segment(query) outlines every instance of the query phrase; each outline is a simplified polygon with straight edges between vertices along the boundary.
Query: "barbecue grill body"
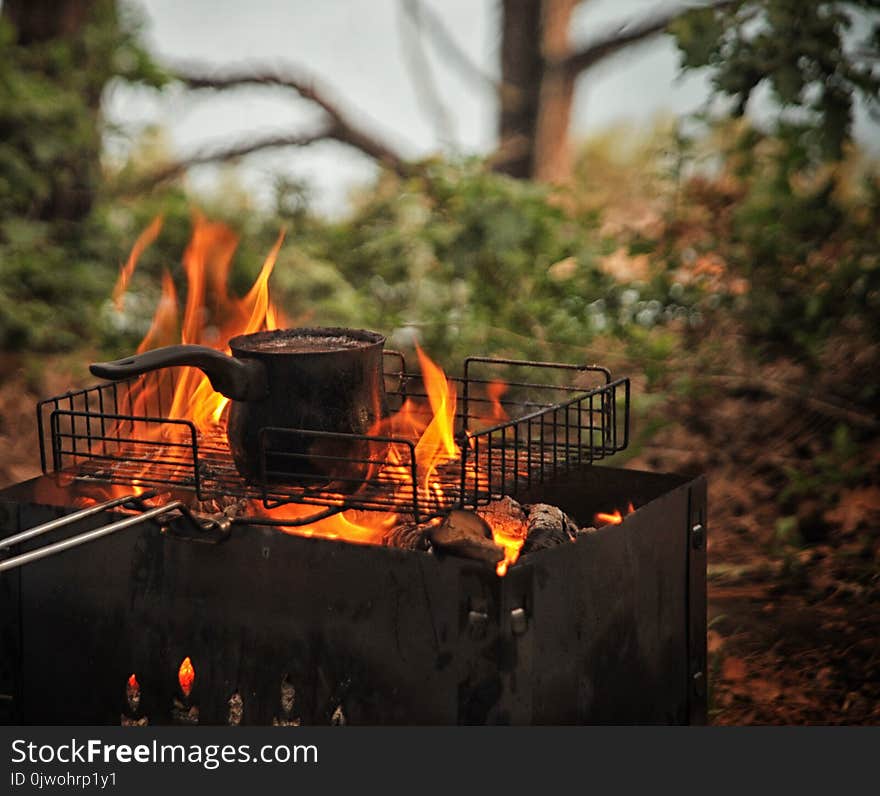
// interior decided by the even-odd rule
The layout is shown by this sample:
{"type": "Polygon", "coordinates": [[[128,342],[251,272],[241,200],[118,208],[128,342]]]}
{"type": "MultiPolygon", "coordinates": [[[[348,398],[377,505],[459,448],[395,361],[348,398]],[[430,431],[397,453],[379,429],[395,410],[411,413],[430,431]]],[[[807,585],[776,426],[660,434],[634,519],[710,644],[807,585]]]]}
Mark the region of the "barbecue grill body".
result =
{"type": "MultiPolygon", "coordinates": [[[[540,495],[517,497],[555,503],[586,525],[594,512],[633,502],[640,508],[621,524],[580,536],[575,542],[524,556],[502,579],[482,563],[397,549],[299,537],[260,526],[235,527],[229,539],[215,544],[176,538],[147,524],[0,575],[0,718],[14,724],[118,724],[125,705],[125,681],[134,672],[142,690],[141,712],[153,724],[170,724],[179,663],[189,655],[196,671],[192,702],[199,707],[201,724],[225,724],[230,696],[237,690],[244,699],[244,724],[270,724],[276,719],[297,718],[304,724],[328,724],[339,706],[349,724],[685,724],[705,721],[706,621],[705,572],[706,481],[594,466],[542,484],[540,495]],[[293,713],[285,718],[279,701],[283,677],[297,689],[293,713]]],[[[0,492],[0,527],[2,537],[64,513],[34,501],[34,481],[0,492]]]]}

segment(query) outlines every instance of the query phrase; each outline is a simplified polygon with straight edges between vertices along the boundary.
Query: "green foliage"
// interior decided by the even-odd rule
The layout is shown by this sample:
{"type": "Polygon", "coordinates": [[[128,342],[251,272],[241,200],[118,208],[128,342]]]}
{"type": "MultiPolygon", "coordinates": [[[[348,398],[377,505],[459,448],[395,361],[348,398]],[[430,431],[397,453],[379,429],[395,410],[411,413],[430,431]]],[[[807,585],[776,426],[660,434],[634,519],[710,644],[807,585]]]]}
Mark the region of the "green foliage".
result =
{"type": "MultiPolygon", "coordinates": [[[[494,174],[479,162],[421,164],[419,175],[403,181],[387,175],[365,190],[348,218],[329,222],[311,216],[303,186],[279,180],[273,213],[258,212],[234,185],[200,203],[208,217],[226,219],[241,237],[232,272],[232,291],[244,294],[282,225],[289,231],[272,282],[276,297],[294,322],[367,326],[391,333],[393,345],[407,345],[415,336],[447,363],[479,351],[535,358],[591,359],[587,348],[598,335],[622,336],[629,354],[643,362],[650,387],[667,387],[667,363],[683,329],[693,336],[713,313],[734,313],[760,348],[810,356],[842,323],[854,320],[880,340],[880,182],[867,170],[856,187],[850,167],[819,169],[814,146],[798,125],[786,124],[771,135],[747,128],[733,138],[693,141],[676,128],[661,130],[624,155],[610,150],[622,137],[616,133],[584,154],[570,190],[556,190],[494,174]],[[723,279],[699,277],[704,259],[721,265],[723,279]],[[698,159],[708,146],[715,175],[700,174],[698,159]]],[[[0,23],[0,226],[0,348],[59,348],[96,340],[119,351],[132,347],[145,332],[157,300],[161,269],[169,267],[181,292],[184,284],[180,262],[190,231],[189,198],[179,189],[122,203],[101,196],[99,95],[114,78],[160,85],[165,78],[138,45],[136,20],[118,19],[113,2],[101,0],[79,36],[20,47],[7,23],[0,23]],[[116,273],[138,233],[159,211],[166,216],[161,238],[142,256],[123,317],[105,308],[116,273]]],[[[768,0],[741,3],[731,19],[712,12],[696,12],[676,28],[688,65],[712,64],[721,80],[730,63],[750,75],[746,56],[766,60],[764,34],[788,23],[806,26],[815,40],[846,33],[846,18],[810,5],[768,0]]],[[[804,43],[787,43],[764,73],[785,101],[816,99],[807,82],[784,77],[784,65],[792,59],[825,87],[825,74],[801,58],[804,43]]],[[[747,100],[749,80],[740,87],[719,83],[747,100]]],[[[843,70],[841,80],[856,81],[856,72],[843,70]]]]}
{"type": "Polygon", "coordinates": [[[880,39],[880,22],[876,0],[856,0],[852,2],[816,2],[812,0],[744,0],[721,9],[696,9],[672,25],[681,53],[683,69],[710,67],[715,91],[733,100],[735,115],[742,115],[751,96],[759,86],[767,85],[781,108],[795,112],[779,117],[795,130],[803,145],[815,160],[841,158],[845,143],[851,139],[854,101],[859,97],[877,110],[880,82],[875,67],[880,39]]]}
{"type": "Polygon", "coordinates": [[[90,201],[100,182],[100,98],[110,79],[121,79],[159,85],[164,78],[137,43],[135,30],[119,27],[114,2],[103,0],[91,5],[91,12],[81,29],[72,35],[19,44],[14,29],[5,17],[0,18],[0,213],[52,219],[61,217],[76,219],[89,209],[90,201]]]}
{"type": "MultiPolygon", "coordinates": [[[[290,296],[309,267],[306,262],[318,263],[324,271],[334,265],[345,285],[341,289],[359,297],[347,319],[397,333],[402,344],[415,335],[432,350],[450,356],[477,351],[514,352],[518,355],[543,356],[556,344],[585,344],[596,331],[590,306],[599,299],[616,308],[618,286],[596,266],[603,247],[593,216],[581,217],[554,204],[546,188],[488,172],[478,163],[455,165],[429,163],[424,174],[401,185],[391,182],[378,185],[375,192],[364,197],[352,216],[344,221],[300,230],[290,244],[304,258],[291,278],[280,267],[276,284],[290,296]]],[[[324,307],[319,300],[314,309],[323,318],[324,307]]],[[[336,287],[337,311],[342,309],[336,287]]],[[[609,331],[618,324],[609,318],[609,331]]]]}
{"type": "Polygon", "coordinates": [[[775,525],[771,545],[771,552],[777,555],[781,555],[785,553],[788,548],[797,544],[799,540],[798,533],[798,522],[797,517],[788,515],[777,518],[775,525]]]}
{"type": "Polygon", "coordinates": [[[735,317],[753,345],[764,355],[782,355],[810,363],[817,362],[828,339],[844,330],[880,342],[880,174],[875,163],[867,160],[853,147],[847,147],[845,158],[837,163],[818,165],[810,160],[796,131],[783,127],[778,135],[770,135],[745,124],[720,123],[704,135],[680,141],[670,135],[669,144],[674,182],[668,177],[663,222],[629,235],[630,247],[652,252],[655,260],[664,262],[668,278],[688,284],[688,303],[706,319],[735,317]]]}
{"type": "Polygon", "coordinates": [[[845,424],[838,424],[831,436],[829,449],[817,454],[801,467],[787,467],[785,471],[789,482],[779,495],[779,502],[791,504],[806,498],[816,499],[829,506],[838,495],[842,487],[858,485],[869,473],[864,463],[863,448],[853,436],[851,431],[845,424]]]}
{"type": "MultiPolygon", "coordinates": [[[[241,296],[249,286],[282,225],[288,232],[272,278],[272,294],[294,324],[365,326],[389,333],[394,347],[409,347],[416,339],[446,365],[459,365],[464,355],[483,352],[542,359],[592,360],[588,347],[595,336],[614,334],[630,339],[659,377],[675,336],[646,333],[689,314],[688,302],[699,297],[665,273],[614,278],[601,263],[618,244],[598,231],[601,215],[589,207],[579,211],[568,196],[537,185],[494,174],[477,162],[453,164],[427,163],[422,175],[403,182],[385,176],[362,195],[350,217],[333,222],[311,216],[301,186],[279,182],[275,213],[256,213],[243,206],[209,203],[201,208],[208,217],[225,221],[239,233],[240,245],[233,262],[232,289],[241,296]]],[[[164,211],[165,223],[160,239],[144,253],[131,286],[123,317],[108,308],[101,316],[104,346],[120,352],[135,345],[148,327],[156,303],[161,270],[169,267],[181,294],[185,287],[180,261],[190,227],[186,202],[180,193],[112,210],[109,216],[125,220],[129,244],[154,213],[164,211]]]]}
{"type": "Polygon", "coordinates": [[[57,349],[79,344],[94,331],[94,306],[113,279],[124,243],[100,210],[93,210],[93,201],[101,185],[100,157],[101,139],[100,97],[110,79],[124,79],[157,85],[164,79],[137,42],[136,21],[128,18],[119,23],[114,2],[103,0],[91,4],[88,19],[74,35],[20,44],[8,19],[0,17],[0,262],[0,349],[57,349]]]}

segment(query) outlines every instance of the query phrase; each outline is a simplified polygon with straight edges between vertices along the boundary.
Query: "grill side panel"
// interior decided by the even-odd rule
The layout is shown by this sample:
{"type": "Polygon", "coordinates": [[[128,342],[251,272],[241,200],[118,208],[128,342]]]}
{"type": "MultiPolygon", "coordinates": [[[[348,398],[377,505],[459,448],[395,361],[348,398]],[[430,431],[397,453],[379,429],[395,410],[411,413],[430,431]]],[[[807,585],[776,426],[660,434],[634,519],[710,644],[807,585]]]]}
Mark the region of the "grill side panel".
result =
{"type": "MultiPolygon", "coordinates": [[[[526,556],[502,579],[478,562],[395,549],[292,536],[264,527],[236,527],[229,540],[216,544],[174,538],[147,524],[21,568],[21,647],[3,647],[1,670],[19,671],[12,708],[2,718],[28,724],[117,724],[125,707],[125,681],[134,672],[142,688],[142,709],[154,725],[171,722],[178,665],[189,655],[197,675],[191,702],[199,707],[201,723],[225,724],[228,700],[236,690],[244,699],[244,724],[270,724],[281,716],[281,685],[285,675],[296,690],[295,715],[303,724],[328,724],[339,706],[351,724],[451,724],[698,723],[705,718],[705,701],[692,690],[705,634],[705,553],[688,551],[693,516],[705,509],[704,482],[605,467],[591,467],[545,484],[541,494],[523,497],[554,502],[586,525],[593,513],[632,499],[639,508],[619,526],[608,526],[573,543],[526,556]]],[[[59,510],[19,501],[1,530],[3,536],[59,515],[59,510]]]]}

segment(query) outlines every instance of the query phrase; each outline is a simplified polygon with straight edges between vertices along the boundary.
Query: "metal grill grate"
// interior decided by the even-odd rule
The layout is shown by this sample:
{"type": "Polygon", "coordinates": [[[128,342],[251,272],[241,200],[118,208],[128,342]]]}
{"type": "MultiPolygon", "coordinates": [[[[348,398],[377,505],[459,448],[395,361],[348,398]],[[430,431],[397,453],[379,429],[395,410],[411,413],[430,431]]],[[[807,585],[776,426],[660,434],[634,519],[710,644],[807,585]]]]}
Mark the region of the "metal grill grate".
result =
{"type": "MultiPolygon", "coordinates": [[[[392,425],[392,433],[374,436],[337,434],[300,429],[264,428],[260,436],[262,470],[258,482],[249,483],[239,475],[227,446],[223,424],[204,434],[189,420],[168,418],[175,380],[153,372],[127,382],[106,383],[41,401],[37,407],[42,471],[63,473],[83,481],[194,493],[199,501],[249,500],[251,521],[285,524],[277,509],[290,504],[406,513],[421,521],[444,514],[455,507],[477,507],[580,465],[595,462],[626,448],[628,441],[630,380],[612,380],[609,371],[601,367],[477,357],[465,359],[462,376],[448,380],[457,387],[455,430],[461,456],[443,463],[432,474],[419,471],[418,438],[402,421],[392,425]],[[315,440],[309,453],[290,453],[290,435],[315,440]],[[362,455],[350,455],[355,440],[362,455]]],[[[386,351],[386,390],[392,415],[430,419],[430,405],[419,375],[409,372],[402,353],[386,351]]]]}

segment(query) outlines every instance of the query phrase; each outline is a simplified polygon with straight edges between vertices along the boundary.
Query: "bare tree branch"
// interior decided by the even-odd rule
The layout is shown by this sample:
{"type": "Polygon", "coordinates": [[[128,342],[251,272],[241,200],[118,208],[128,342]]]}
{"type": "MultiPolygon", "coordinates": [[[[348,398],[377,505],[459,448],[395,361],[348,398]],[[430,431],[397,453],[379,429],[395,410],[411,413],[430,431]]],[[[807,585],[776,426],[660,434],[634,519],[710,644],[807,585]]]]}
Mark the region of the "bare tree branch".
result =
{"type": "Polygon", "coordinates": [[[269,149],[287,147],[304,147],[320,141],[338,139],[338,132],[329,124],[315,132],[297,135],[276,135],[259,138],[250,138],[245,142],[210,145],[178,160],[170,162],[143,176],[127,182],[123,180],[116,192],[122,195],[135,195],[149,190],[160,184],[179,177],[190,168],[201,165],[228,162],[255,152],[269,149]]]}
{"type": "Polygon", "coordinates": [[[403,14],[399,17],[401,40],[405,56],[409,62],[409,73],[415,89],[418,101],[422,104],[437,130],[437,134],[441,144],[454,147],[455,143],[454,126],[450,115],[442,100],[433,75],[430,64],[422,45],[423,28],[422,5],[416,0],[400,0],[403,14]],[[412,29],[407,29],[405,21],[408,17],[412,29]]]}
{"type": "Polygon", "coordinates": [[[658,12],[635,22],[631,21],[601,36],[582,48],[574,51],[550,64],[554,68],[564,70],[571,78],[610,56],[629,46],[664,32],[669,25],[691,11],[698,9],[720,9],[738,4],[741,0],[715,0],[711,2],[697,6],[678,7],[658,12]]]}
{"type": "Polygon", "coordinates": [[[520,91],[514,86],[508,85],[490,75],[469,56],[460,46],[445,24],[442,18],[430,5],[419,0],[409,0],[406,5],[416,7],[425,23],[424,30],[431,37],[438,52],[444,55],[448,64],[459,71],[464,78],[500,96],[505,95],[511,103],[520,99],[520,91]]]}
{"type": "MultiPolygon", "coordinates": [[[[405,176],[411,173],[411,167],[407,160],[384,141],[350,119],[348,114],[343,112],[327,90],[319,87],[313,78],[298,75],[295,68],[286,66],[283,72],[271,67],[244,67],[222,71],[207,71],[194,66],[186,67],[181,65],[174,72],[175,77],[189,88],[197,90],[223,90],[245,86],[265,86],[286,88],[319,106],[328,118],[328,127],[322,138],[330,138],[360,150],[399,175],[405,176]]],[[[299,136],[291,136],[292,141],[298,140],[299,136]]],[[[279,143],[268,146],[284,146],[279,143]]]]}

